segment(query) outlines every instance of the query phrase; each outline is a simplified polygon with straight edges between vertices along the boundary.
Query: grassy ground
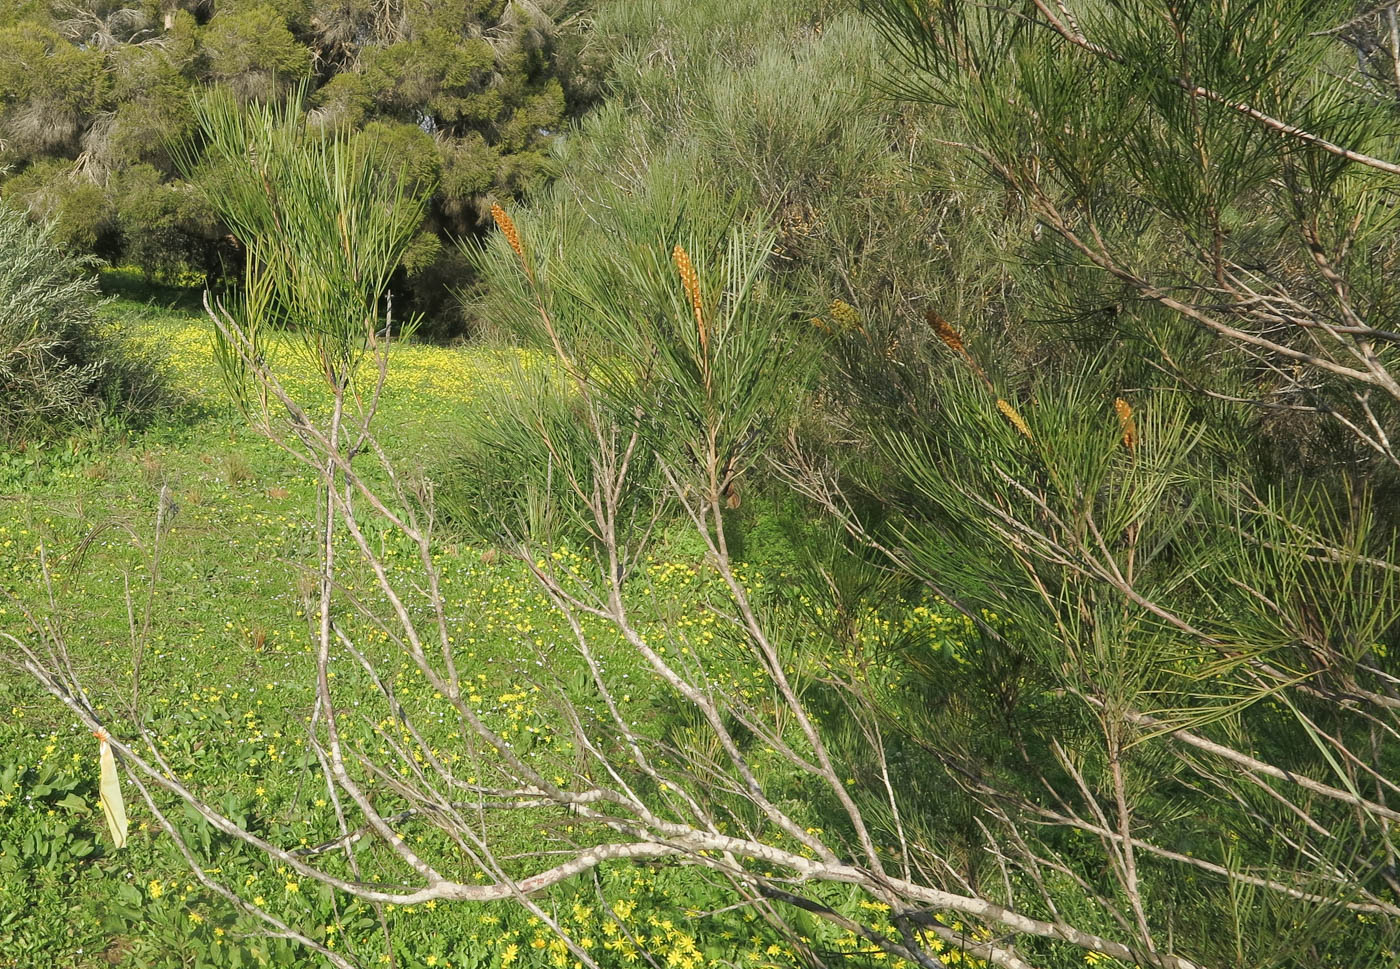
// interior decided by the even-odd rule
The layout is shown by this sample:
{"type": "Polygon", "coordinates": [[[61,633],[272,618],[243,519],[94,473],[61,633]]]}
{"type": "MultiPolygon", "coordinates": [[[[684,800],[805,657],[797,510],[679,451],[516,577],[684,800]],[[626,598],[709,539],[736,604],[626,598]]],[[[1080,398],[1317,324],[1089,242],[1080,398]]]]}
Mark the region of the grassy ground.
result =
{"type": "MultiPolygon", "coordinates": [[[[178,293],[164,306],[119,298],[107,310],[163,356],[179,401],[154,425],[139,430],[112,426],[0,460],[0,592],[0,627],[21,637],[29,631],[16,603],[46,600],[40,557],[48,561],[56,610],[80,671],[118,730],[143,720],[178,773],[228,812],[284,844],[315,843],[335,833],[323,783],[303,740],[312,700],[307,619],[310,584],[301,564],[314,559],[314,482],[291,458],[248,429],[225,402],[210,351],[210,330],[178,293]],[[152,632],[135,692],[132,631],[150,603],[152,632]],[[159,576],[150,581],[157,509],[163,489],[176,508],[160,544],[159,576]]],[[[95,807],[96,743],[20,673],[0,674],[0,944],[0,966],[213,966],[317,964],[302,952],[252,932],[249,919],[193,884],[180,857],[141,804],[132,804],[133,835],[126,849],[112,851],[95,807]]],[[[234,847],[192,816],[181,823],[211,869],[261,898],[311,936],[359,954],[366,963],[405,966],[567,966],[575,961],[537,921],[508,906],[377,912],[342,901],[234,847]]],[[[438,551],[457,646],[478,686],[469,700],[518,747],[545,761],[570,758],[569,742],[536,707],[539,696],[575,676],[565,630],[520,568],[448,537],[438,551]]],[[[637,965],[641,940],[668,964],[686,969],[722,959],[745,965],[791,965],[794,959],[746,911],[698,919],[672,896],[699,905],[705,894],[685,872],[623,868],[558,891],[547,902],[604,965],[637,965]]],[[[380,427],[403,468],[430,467],[472,416],[480,395],[508,378],[514,352],[403,346],[395,352],[380,427]]],[[[696,563],[680,555],[651,565],[655,620],[694,626],[701,642],[711,635],[695,606],[696,563]]],[[[358,633],[394,675],[401,699],[426,719],[441,702],[382,636],[363,626],[358,633]]],[[[391,721],[346,718],[367,746],[400,740],[391,721]]],[[[664,724],[667,716],[641,689],[625,698],[638,721],[664,724]]],[[[505,846],[565,837],[563,817],[557,830],[498,830],[505,846]]],[[[346,669],[338,691],[352,707],[373,691],[346,669]]],[[[430,740],[455,762],[461,739],[446,726],[430,740]]],[[[385,535],[384,553],[391,563],[409,555],[385,535]]],[[[370,867],[391,862],[370,849],[360,860],[370,867]]],[[[457,877],[482,878],[458,861],[457,877]]]]}

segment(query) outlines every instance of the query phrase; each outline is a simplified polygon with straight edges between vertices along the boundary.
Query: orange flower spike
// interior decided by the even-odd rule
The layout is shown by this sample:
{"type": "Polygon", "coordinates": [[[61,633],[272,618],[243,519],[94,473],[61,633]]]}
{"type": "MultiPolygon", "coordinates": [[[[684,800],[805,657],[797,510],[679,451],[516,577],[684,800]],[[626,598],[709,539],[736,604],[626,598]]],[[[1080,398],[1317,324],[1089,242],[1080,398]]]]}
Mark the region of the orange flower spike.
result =
{"type": "Polygon", "coordinates": [[[696,320],[702,351],[708,353],[708,335],[703,312],[703,303],[698,274],[688,253],[681,245],[677,244],[673,249],[672,258],[677,268],[685,291],[690,300],[696,320]]]}
{"type": "Polygon", "coordinates": [[[1114,402],[1114,408],[1119,421],[1123,443],[1131,452],[1135,451],[1138,437],[1132,409],[1128,402],[1121,398],[1116,398],[1114,402]]]}
{"type": "Polygon", "coordinates": [[[998,398],[996,404],[998,410],[1015,428],[1020,433],[1028,440],[1034,440],[1029,427],[1014,406],[1004,399],[998,398]]]}
{"type": "Polygon", "coordinates": [[[958,332],[950,323],[934,310],[930,308],[925,311],[925,318],[940,339],[951,350],[962,358],[991,390],[991,385],[984,371],[971,355],[958,332]]]}
{"type": "Polygon", "coordinates": [[[926,318],[941,340],[953,351],[966,358],[968,354],[960,335],[954,327],[943,318],[935,311],[930,309],[926,311],[926,318]]]}
{"type": "Polygon", "coordinates": [[[500,204],[494,203],[491,208],[492,218],[523,265],[525,261],[525,257],[518,230],[512,219],[500,204]]]}

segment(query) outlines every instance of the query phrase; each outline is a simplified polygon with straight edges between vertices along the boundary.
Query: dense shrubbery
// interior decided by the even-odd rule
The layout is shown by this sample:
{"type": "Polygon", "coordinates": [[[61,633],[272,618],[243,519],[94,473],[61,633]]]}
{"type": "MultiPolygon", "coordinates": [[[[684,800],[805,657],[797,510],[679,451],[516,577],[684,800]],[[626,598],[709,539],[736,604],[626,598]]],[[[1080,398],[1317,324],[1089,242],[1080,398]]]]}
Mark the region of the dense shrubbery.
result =
{"type": "MultiPolygon", "coordinates": [[[[1394,728],[1395,550],[1396,370],[1390,188],[1396,142],[1388,72],[1356,89],[1339,80],[1375,25],[1336,6],[1261,3],[1210,13],[1151,3],[1126,5],[1150,16],[1072,4],[1082,18],[1025,27],[1015,16],[969,4],[891,0],[878,5],[890,45],[909,59],[884,77],[911,99],[905,107],[877,95],[882,45],[865,23],[813,6],[669,6],[659,29],[625,6],[598,18],[616,70],[615,100],[584,123],[556,189],[517,220],[538,277],[559,288],[600,249],[623,250],[638,238],[616,230],[619,213],[716,190],[739,215],[765,217],[779,238],[769,285],[797,298],[826,342],[830,363],[790,453],[773,459],[822,514],[834,514],[858,540],[823,563],[805,603],[828,601],[839,622],[816,622],[820,673],[806,698],[839,725],[869,701],[898,770],[852,769],[881,844],[921,845],[944,888],[974,885],[1029,912],[1135,938],[1137,964],[1172,964],[1162,945],[1211,965],[1363,964],[1393,956],[1394,924],[1372,933],[1368,905],[1396,916],[1394,887],[1362,843],[1380,835],[1398,764],[1367,736],[1394,728]],[[1371,794],[1346,851],[1309,826],[1342,823],[1345,805],[1264,801],[1238,777],[1232,748],[1293,772],[1371,794]],[[956,603],[972,624],[949,656],[879,620],[878,610],[899,598],[885,568],[956,603]],[[1207,912],[1232,911],[1230,933],[1195,932],[1207,912]],[[1185,757],[1181,744],[1215,746],[1216,762],[1185,757]],[[850,696],[825,691],[851,661],[850,696]],[[1334,881],[1322,888],[1307,858],[1325,858],[1334,881]],[[1307,119],[1295,143],[1274,116],[1307,119]],[[1363,155],[1349,168],[1330,136],[1363,155]],[[1086,832],[1103,866],[1085,870],[1086,832]],[[1212,78],[1200,98],[1182,76],[1212,78]],[[1270,104],[1261,121],[1235,103],[1270,104]],[[1307,92],[1331,84],[1326,110],[1307,92]]],[[[480,261],[490,285],[474,306],[541,346],[512,248],[500,239],[480,261]]],[[[832,726],[826,740],[854,764],[872,744],[871,728],[832,726]]],[[[1055,966],[1066,956],[1027,940],[1020,955],[1055,966]]]]}
{"type": "Polygon", "coordinates": [[[311,85],[316,124],[363,131],[398,162],[431,170],[438,187],[398,286],[448,334],[456,328],[447,294],[462,266],[447,239],[476,232],[483,223],[485,198],[514,196],[544,182],[554,170],[549,148],[571,113],[596,93],[582,26],[557,4],[409,0],[403,3],[233,0],[179,2],[80,0],[61,4],[6,4],[0,15],[0,194],[40,219],[55,220],[57,236],[77,250],[158,273],[192,269],[213,277],[239,271],[239,249],[226,228],[178,176],[171,149],[195,134],[191,94],[218,87],[244,100],[278,100],[303,81],[311,85]]]}
{"type": "Polygon", "coordinates": [[[16,442],[31,436],[50,434],[115,410],[129,419],[155,400],[158,385],[149,360],[135,360],[120,334],[98,320],[98,287],[91,267],[56,243],[48,227],[35,225],[14,209],[0,204],[0,441],[16,442]]]}
{"type": "MultiPolygon", "coordinates": [[[[959,206],[980,205],[1001,211],[993,201],[946,189],[973,170],[967,159],[936,145],[933,111],[894,103],[882,93],[883,47],[875,30],[846,3],[794,2],[606,4],[595,15],[593,44],[611,66],[608,101],[585,119],[560,152],[561,176],[550,197],[531,206],[531,220],[543,248],[576,256],[607,243],[589,214],[603,209],[609,189],[636,194],[643,207],[655,196],[683,198],[698,189],[726,200],[738,218],[760,217],[775,234],[775,280],[810,316],[821,315],[836,299],[857,307],[873,328],[889,327],[906,300],[946,293],[952,303],[983,300],[983,277],[995,262],[980,236],[948,230],[959,206]]],[[[490,287],[467,310],[481,328],[499,328],[525,316],[510,285],[493,275],[490,287]]]]}

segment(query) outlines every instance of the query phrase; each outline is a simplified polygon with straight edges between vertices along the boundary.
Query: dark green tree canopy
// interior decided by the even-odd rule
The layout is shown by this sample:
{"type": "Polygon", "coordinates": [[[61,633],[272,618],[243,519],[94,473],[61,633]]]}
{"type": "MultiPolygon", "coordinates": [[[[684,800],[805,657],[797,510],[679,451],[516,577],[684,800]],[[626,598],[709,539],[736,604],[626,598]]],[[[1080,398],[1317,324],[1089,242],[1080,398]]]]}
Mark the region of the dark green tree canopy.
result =
{"type": "Polygon", "coordinates": [[[79,250],[140,266],[148,273],[227,271],[228,230],[184,188],[171,158],[171,147],[193,136],[191,100],[204,89],[225,89],[244,102],[272,102],[306,83],[312,121],[327,130],[363,130],[384,155],[439,184],[399,285],[429,312],[446,303],[439,280],[453,275],[457,251],[440,240],[474,233],[487,222],[488,198],[518,195],[550,175],[549,145],[591,88],[582,28],[563,5],[476,0],[371,2],[367,0],[57,0],[51,3],[6,4],[0,15],[0,194],[38,218],[57,220],[56,237],[79,250]]]}

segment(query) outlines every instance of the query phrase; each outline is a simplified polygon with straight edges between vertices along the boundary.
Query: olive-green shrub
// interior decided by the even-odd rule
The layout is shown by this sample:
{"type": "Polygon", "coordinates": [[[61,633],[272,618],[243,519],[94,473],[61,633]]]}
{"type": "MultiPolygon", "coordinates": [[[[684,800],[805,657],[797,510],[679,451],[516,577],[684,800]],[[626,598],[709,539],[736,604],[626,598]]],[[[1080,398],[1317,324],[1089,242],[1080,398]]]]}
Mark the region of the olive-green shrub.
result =
{"type": "Polygon", "coordinates": [[[126,341],[98,320],[98,286],[85,261],[55,243],[49,226],[31,224],[18,210],[0,205],[0,441],[16,442],[84,422],[118,410],[136,409],[152,399],[157,384],[149,368],[137,365],[126,341]]]}

